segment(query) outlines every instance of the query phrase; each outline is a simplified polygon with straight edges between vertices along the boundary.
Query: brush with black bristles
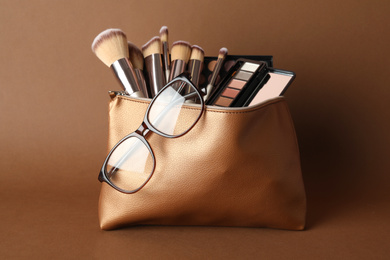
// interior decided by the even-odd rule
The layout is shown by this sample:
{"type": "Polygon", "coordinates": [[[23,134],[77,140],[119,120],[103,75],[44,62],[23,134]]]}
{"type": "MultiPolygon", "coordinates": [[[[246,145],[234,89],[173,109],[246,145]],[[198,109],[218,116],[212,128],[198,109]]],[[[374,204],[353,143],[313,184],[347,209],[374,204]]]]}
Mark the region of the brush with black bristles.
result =
{"type": "Polygon", "coordinates": [[[219,53],[216,65],[215,66],[209,83],[206,88],[206,94],[204,97],[205,102],[207,102],[209,97],[210,97],[214,89],[217,78],[222,67],[222,65],[226,57],[228,52],[227,48],[224,47],[219,50],[219,53]]]}
{"type": "Polygon", "coordinates": [[[125,34],[122,30],[118,29],[107,29],[96,36],[92,44],[92,50],[99,59],[114,71],[115,74],[121,83],[124,89],[130,96],[143,97],[143,94],[137,81],[135,73],[132,65],[128,59],[129,54],[128,49],[127,39],[125,34]]]}
{"type": "Polygon", "coordinates": [[[165,78],[167,82],[169,80],[170,72],[170,66],[171,64],[169,52],[168,31],[168,27],[167,26],[163,26],[160,30],[160,37],[162,44],[163,59],[165,74],[165,78]]]}
{"type": "Polygon", "coordinates": [[[155,36],[149,41],[144,45],[142,47],[142,52],[144,57],[145,65],[147,73],[147,79],[149,84],[149,88],[151,96],[150,97],[152,98],[164,87],[165,83],[165,78],[162,67],[162,63],[161,54],[162,54],[161,47],[161,41],[159,37],[155,36]]]}
{"type": "Polygon", "coordinates": [[[133,65],[137,80],[142,91],[145,97],[149,97],[148,91],[143,72],[144,62],[144,58],[141,50],[134,44],[128,41],[129,59],[132,64],[133,65]]]}

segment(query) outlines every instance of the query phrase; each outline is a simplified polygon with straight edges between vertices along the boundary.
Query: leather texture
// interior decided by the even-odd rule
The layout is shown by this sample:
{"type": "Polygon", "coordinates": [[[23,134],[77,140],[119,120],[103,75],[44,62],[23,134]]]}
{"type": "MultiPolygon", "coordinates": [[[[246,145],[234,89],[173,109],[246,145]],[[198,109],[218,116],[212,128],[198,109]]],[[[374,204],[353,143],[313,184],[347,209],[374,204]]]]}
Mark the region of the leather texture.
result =
{"type": "MultiPolygon", "coordinates": [[[[125,226],[142,224],[151,225],[200,225],[223,226],[264,227],[297,230],[305,229],[306,200],[301,171],[298,145],[293,124],[286,101],[282,96],[249,108],[230,108],[222,109],[207,106],[204,113],[194,128],[182,137],[170,139],[151,133],[147,138],[156,158],[156,169],[150,181],[139,191],[133,194],[125,194],[115,190],[105,183],[102,183],[99,201],[99,215],[100,227],[105,230],[114,229],[125,226]]],[[[121,138],[137,129],[144,117],[149,101],[119,95],[112,97],[109,106],[109,137],[108,148],[111,149],[121,138]]],[[[186,108],[185,114],[198,113],[200,108],[192,106],[186,108]]]]}

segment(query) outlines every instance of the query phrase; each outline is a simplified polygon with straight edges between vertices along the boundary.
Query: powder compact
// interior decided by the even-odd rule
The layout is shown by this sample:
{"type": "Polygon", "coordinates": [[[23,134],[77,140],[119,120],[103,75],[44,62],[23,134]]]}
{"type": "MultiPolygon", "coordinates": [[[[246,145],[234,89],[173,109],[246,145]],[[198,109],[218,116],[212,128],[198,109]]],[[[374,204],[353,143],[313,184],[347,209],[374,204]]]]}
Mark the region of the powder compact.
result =
{"type": "Polygon", "coordinates": [[[295,73],[290,71],[283,70],[272,68],[267,69],[268,72],[265,78],[257,88],[247,100],[244,106],[250,106],[255,105],[264,101],[268,99],[276,97],[284,94],[287,89],[295,78],[295,73]]]}

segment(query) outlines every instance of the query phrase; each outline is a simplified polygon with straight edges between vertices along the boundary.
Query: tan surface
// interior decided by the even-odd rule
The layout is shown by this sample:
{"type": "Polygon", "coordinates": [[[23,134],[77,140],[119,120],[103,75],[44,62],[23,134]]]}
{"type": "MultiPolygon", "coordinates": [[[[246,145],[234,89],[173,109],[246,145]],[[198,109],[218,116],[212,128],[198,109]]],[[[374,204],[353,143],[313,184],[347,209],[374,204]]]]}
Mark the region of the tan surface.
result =
{"type": "Polygon", "coordinates": [[[158,255],[165,257],[252,258],[257,255],[271,258],[309,258],[370,259],[388,257],[390,233],[390,159],[390,142],[389,17],[389,1],[267,1],[240,1],[228,3],[224,1],[181,1],[158,2],[140,1],[65,1],[9,1],[0,0],[0,123],[0,178],[0,257],[5,258],[68,258],[72,256],[92,258],[116,257],[125,258],[158,255]],[[302,233],[268,229],[169,227],[140,227],[109,232],[100,231],[97,219],[97,204],[99,188],[97,173],[106,154],[108,89],[119,89],[110,71],[91,53],[90,46],[94,37],[108,27],[121,27],[138,47],[158,33],[162,24],[169,27],[170,41],[185,40],[203,47],[207,56],[215,56],[221,46],[226,46],[231,54],[273,54],[276,67],[296,71],[297,78],[286,95],[295,122],[301,149],[302,164],[308,200],[308,229],[302,233]]]}

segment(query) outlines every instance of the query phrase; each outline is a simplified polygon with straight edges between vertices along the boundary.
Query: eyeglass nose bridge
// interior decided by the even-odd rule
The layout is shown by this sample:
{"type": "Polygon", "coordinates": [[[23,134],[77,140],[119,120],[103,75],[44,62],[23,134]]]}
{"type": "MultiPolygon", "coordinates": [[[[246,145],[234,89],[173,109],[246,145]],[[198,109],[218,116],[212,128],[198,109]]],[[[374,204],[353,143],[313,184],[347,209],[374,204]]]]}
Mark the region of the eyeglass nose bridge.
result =
{"type": "Polygon", "coordinates": [[[150,130],[146,124],[145,123],[144,121],[135,132],[140,135],[144,136],[148,135],[147,134],[150,130]]]}

